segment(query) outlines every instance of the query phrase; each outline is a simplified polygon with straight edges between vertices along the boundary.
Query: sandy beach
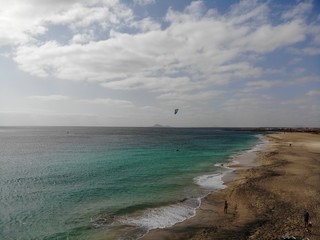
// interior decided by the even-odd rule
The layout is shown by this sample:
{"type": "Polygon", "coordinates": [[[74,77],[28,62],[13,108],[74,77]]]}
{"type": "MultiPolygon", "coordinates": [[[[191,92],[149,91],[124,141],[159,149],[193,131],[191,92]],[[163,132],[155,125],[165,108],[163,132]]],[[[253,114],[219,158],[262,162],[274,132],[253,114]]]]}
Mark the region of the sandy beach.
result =
{"type": "Polygon", "coordinates": [[[259,165],[252,168],[237,167],[236,172],[238,177],[227,183],[227,188],[211,194],[206,197],[197,211],[196,216],[169,228],[152,230],[141,239],[146,240],[187,239],[199,240],[214,239],[281,239],[285,236],[293,236],[297,239],[320,239],[320,135],[305,133],[278,133],[265,136],[270,141],[265,150],[259,152],[255,161],[259,165]],[[304,226],[303,214],[306,209],[309,213],[312,224],[308,232],[304,226]],[[224,201],[228,200],[228,212],[224,213],[224,201]]]}

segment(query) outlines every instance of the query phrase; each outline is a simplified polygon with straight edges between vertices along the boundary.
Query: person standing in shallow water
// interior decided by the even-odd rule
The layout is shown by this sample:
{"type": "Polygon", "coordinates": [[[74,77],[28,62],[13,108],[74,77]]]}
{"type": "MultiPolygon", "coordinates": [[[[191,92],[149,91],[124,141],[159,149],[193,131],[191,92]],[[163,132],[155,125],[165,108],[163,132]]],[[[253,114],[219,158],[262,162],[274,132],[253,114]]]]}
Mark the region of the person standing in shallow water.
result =
{"type": "Polygon", "coordinates": [[[224,213],[227,214],[228,207],[228,203],[225,199],[224,208],[224,213]]]}
{"type": "Polygon", "coordinates": [[[308,211],[305,211],[304,214],[304,220],[305,228],[308,232],[309,231],[308,227],[309,221],[309,216],[310,218],[308,211]]]}

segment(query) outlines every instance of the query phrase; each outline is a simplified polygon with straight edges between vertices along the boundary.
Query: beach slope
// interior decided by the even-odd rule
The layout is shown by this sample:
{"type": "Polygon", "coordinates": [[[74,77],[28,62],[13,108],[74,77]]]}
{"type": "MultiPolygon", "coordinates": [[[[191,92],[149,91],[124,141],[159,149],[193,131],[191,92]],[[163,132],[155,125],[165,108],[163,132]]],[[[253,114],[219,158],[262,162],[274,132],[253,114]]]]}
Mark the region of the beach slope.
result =
{"type": "Polygon", "coordinates": [[[142,240],[189,239],[199,240],[214,239],[281,239],[285,236],[293,236],[299,239],[320,239],[320,139],[320,135],[305,133],[280,133],[267,135],[269,142],[268,147],[262,152],[258,153],[257,161],[260,165],[253,168],[236,170],[238,174],[237,178],[228,183],[226,189],[216,192],[206,197],[197,211],[196,216],[170,228],[153,230],[143,237],[142,240]],[[303,214],[306,209],[309,213],[312,224],[308,231],[304,228],[303,214]],[[224,200],[228,201],[228,212],[224,213],[224,200]]]}

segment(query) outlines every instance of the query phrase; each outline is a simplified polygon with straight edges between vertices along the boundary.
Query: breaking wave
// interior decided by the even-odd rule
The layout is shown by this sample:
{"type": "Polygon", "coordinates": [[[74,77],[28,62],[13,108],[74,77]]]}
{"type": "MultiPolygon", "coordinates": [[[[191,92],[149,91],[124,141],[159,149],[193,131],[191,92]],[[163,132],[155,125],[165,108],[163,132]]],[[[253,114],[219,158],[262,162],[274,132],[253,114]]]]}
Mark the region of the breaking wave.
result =
{"type": "Polygon", "coordinates": [[[191,199],[187,199],[180,202],[179,203],[152,209],[147,209],[141,216],[131,217],[125,217],[119,221],[123,224],[133,225],[141,228],[148,231],[153,229],[160,228],[164,228],[172,226],[177,223],[181,222],[194,216],[195,216],[196,210],[201,204],[201,198],[193,198],[191,199]]]}

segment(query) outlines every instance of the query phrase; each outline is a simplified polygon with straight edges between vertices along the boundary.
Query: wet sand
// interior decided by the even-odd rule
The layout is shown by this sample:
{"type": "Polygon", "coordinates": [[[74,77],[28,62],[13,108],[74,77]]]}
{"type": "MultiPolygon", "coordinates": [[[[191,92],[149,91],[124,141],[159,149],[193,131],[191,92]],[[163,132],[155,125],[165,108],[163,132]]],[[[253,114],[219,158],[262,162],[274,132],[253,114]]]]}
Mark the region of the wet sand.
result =
{"type": "Polygon", "coordinates": [[[236,171],[237,177],[228,183],[227,188],[207,196],[197,211],[196,216],[169,228],[152,230],[141,239],[146,240],[189,239],[197,240],[218,239],[281,239],[285,236],[293,236],[299,239],[320,239],[320,135],[304,133],[281,133],[266,135],[269,141],[268,148],[258,153],[256,161],[259,165],[249,169],[243,168],[242,164],[236,171]],[[308,233],[304,227],[303,214],[305,209],[309,212],[312,225],[308,233]],[[224,200],[229,202],[227,215],[224,212],[224,200]]]}

